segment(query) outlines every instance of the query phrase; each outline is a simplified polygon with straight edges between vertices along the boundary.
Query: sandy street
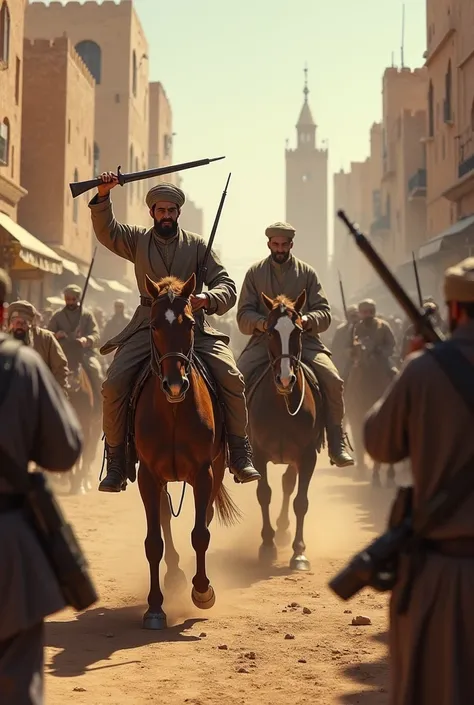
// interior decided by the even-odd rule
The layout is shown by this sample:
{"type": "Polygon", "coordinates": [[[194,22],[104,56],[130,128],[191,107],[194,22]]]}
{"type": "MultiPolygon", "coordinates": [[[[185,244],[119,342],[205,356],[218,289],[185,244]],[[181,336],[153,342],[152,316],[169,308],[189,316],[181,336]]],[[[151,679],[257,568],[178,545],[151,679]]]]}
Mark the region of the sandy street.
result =
{"type": "MultiPolygon", "coordinates": [[[[190,583],[184,600],[178,602],[169,594],[164,600],[170,628],[162,633],[145,632],[140,628],[148,589],[148,570],[143,547],[145,532],[144,513],[136,484],[119,496],[93,493],[81,498],[64,497],[61,501],[86,550],[101,597],[99,605],[78,617],[67,611],[50,619],[47,632],[47,701],[49,705],[141,705],[152,703],[163,705],[254,705],[358,703],[362,705],[382,705],[387,702],[387,596],[366,592],[345,605],[327,590],[327,580],[353,551],[361,547],[383,526],[392,492],[386,489],[373,490],[368,483],[354,483],[350,472],[329,470],[323,457],[312,482],[305,536],[312,569],[308,574],[294,574],[288,569],[289,547],[280,549],[277,562],[271,569],[260,569],[257,559],[260,534],[260,513],[253,487],[240,487],[226,480],[233,497],[245,513],[242,523],[228,530],[214,523],[207,570],[218,597],[214,609],[202,613],[191,604],[190,583]],[[358,614],[371,617],[372,626],[352,627],[350,619],[358,614]]],[[[173,521],[175,539],[188,580],[193,576],[194,560],[189,540],[193,513],[192,492],[187,493],[182,515],[173,521]]],[[[281,467],[272,467],[273,517],[279,512],[281,467]]],[[[181,486],[172,488],[176,507],[181,486]]]]}

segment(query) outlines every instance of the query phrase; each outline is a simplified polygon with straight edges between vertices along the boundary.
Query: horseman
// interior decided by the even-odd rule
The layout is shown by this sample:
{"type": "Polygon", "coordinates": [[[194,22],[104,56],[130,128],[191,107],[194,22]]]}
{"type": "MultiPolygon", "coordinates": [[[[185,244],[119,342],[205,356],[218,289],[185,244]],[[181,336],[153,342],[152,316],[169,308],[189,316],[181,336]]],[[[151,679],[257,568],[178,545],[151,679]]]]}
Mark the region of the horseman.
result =
{"type": "MultiPolygon", "coordinates": [[[[129,403],[135,380],[150,358],[150,309],[152,302],[145,286],[147,275],[155,281],[168,276],[175,276],[183,280],[198,272],[206,249],[206,243],[201,237],[180,228],[178,219],[186,197],[182,190],[171,184],[162,183],[151,189],[145,199],[154,225],[149,229],[117,223],[114,216],[109,191],[119,183],[115,174],[107,173],[101,175],[103,183],[98,187],[98,193],[90,203],[93,227],[99,242],[115,254],[133,263],[140,295],[140,302],[131,321],[123,331],[100,349],[104,355],[117,350],[103,386],[103,428],[106,440],[107,474],[99,487],[99,491],[120,492],[126,475],[125,441],[129,403]]],[[[244,391],[244,382],[228,346],[228,338],[211,328],[205,319],[204,313],[223,315],[234,306],[236,298],[235,284],[215,254],[211,252],[204,284],[209,288],[205,293],[197,292],[190,298],[196,321],[195,350],[209,368],[217,386],[224,409],[224,415],[230,458],[230,470],[236,481],[244,483],[261,478],[253,466],[251,449],[247,436],[247,412],[244,391]]],[[[171,316],[167,324],[173,325],[171,316]]]]}
{"type": "Polygon", "coordinates": [[[82,291],[78,285],[69,285],[64,289],[65,307],[53,314],[49,324],[49,329],[59,342],[67,358],[70,369],[76,369],[81,364],[90,382],[94,399],[94,409],[99,411],[101,400],[101,388],[102,376],[100,363],[93,349],[98,345],[100,336],[97,323],[92,313],[86,310],[81,310],[80,303],[82,291]]]}
{"type": "Polygon", "coordinates": [[[59,343],[51,332],[42,328],[34,323],[39,313],[29,301],[21,300],[9,304],[8,311],[8,332],[14,338],[33,348],[41,357],[53,375],[56,381],[66,394],[68,386],[68,364],[67,359],[59,343]]]}
{"type": "Polygon", "coordinates": [[[376,304],[371,298],[360,302],[358,306],[360,321],[355,326],[353,340],[348,344],[348,348],[351,352],[351,356],[354,361],[362,354],[374,360],[384,361],[388,372],[389,376],[394,376],[397,371],[392,365],[391,358],[394,354],[396,345],[396,341],[392,330],[389,324],[381,318],[376,316],[376,304]]]}
{"type": "Polygon", "coordinates": [[[343,380],[347,377],[347,374],[350,363],[350,349],[353,343],[354,331],[356,324],[360,321],[358,308],[356,305],[352,305],[347,308],[346,316],[348,321],[339,325],[336,330],[332,341],[331,348],[334,362],[343,380]]]}
{"type": "Polygon", "coordinates": [[[344,414],[343,383],[330,357],[331,353],[321,342],[319,334],[328,329],[331,321],[330,306],[314,269],[291,254],[295,230],[290,224],[277,222],[265,230],[270,251],[269,257],[251,267],[245,277],[238,306],[237,319],[239,328],[243,334],[252,336],[247,346],[239,358],[239,367],[248,383],[256,368],[264,364],[268,357],[265,333],[268,312],[262,299],[262,293],[273,299],[281,293],[294,301],[302,291],[306,289],[306,301],[302,318],[304,328],[302,360],[311,367],[321,386],[326,408],[326,423],[330,461],[340,468],[355,464],[346,449],[342,424],[344,414]]]}

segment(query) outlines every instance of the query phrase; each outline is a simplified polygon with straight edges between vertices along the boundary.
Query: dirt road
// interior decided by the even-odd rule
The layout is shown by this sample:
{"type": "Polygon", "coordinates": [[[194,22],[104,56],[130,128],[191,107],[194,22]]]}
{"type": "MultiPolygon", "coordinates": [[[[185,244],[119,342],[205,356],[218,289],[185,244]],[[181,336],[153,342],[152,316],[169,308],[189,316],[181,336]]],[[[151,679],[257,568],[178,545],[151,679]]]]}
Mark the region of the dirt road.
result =
{"type": "MultiPolygon", "coordinates": [[[[148,589],[148,572],[143,546],[145,532],[144,515],[136,484],[119,496],[94,493],[82,498],[63,497],[61,501],[86,550],[101,598],[100,605],[77,617],[69,611],[51,618],[47,633],[47,702],[51,705],[140,705],[155,703],[162,705],[254,705],[358,703],[362,705],[382,705],[387,702],[387,665],[386,660],[387,598],[367,591],[348,604],[338,601],[326,587],[327,580],[353,551],[363,546],[383,525],[391,493],[388,489],[374,490],[367,484],[354,483],[349,472],[328,470],[321,461],[310,489],[310,509],[306,525],[307,555],[313,565],[310,573],[294,574],[287,568],[291,549],[281,549],[275,566],[264,571],[257,562],[261,518],[253,487],[238,487],[226,482],[245,515],[241,524],[228,530],[213,524],[208,572],[217,595],[217,604],[210,612],[201,612],[192,605],[189,587],[185,602],[177,602],[168,594],[165,602],[170,628],[164,633],[145,632],[140,628],[148,589]],[[351,618],[359,614],[371,617],[371,626],[352,627],[351,618]]],[[[189,540],[193,514],[192,493],[188,492],[182,515],[172,524],[182,566],[190,580],[193,574],[193,555],[189,540]]],[[[273,517],[279,512],[281,467],[272,468],[273,517]]],[[[172,488],[176,505],[181,488],[172,488]]]]}

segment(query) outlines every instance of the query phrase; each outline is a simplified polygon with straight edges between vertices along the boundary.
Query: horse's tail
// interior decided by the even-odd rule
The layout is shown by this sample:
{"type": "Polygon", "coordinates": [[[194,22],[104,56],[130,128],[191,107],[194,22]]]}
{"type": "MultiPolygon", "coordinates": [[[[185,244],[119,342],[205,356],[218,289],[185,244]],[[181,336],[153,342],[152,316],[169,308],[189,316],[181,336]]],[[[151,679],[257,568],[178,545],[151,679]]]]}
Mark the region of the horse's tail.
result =
{"type": "Polygon", "coordinates": [[[239,522],[242,518],[242,513],[232,499],[228,491],[222,483],[215,499],[215,505],[219,522],[224,526],[229,527],[239,522]]]}

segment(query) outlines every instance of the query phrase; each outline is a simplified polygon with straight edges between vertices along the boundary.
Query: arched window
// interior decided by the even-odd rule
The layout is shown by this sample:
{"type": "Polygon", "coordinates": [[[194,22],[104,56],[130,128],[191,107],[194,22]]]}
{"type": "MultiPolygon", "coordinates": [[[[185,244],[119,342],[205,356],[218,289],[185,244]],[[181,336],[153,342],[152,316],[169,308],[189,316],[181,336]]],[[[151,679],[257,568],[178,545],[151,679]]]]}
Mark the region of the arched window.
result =
{"type": "Polygon", "coordinates": [[[451,61],[449,60],[447,71],[445,77],[445,90],[444,113],[444,122],[450,122],[452,119],[452,78],[451,61]]]}
{"type": "Polygon", "coordinates": [[[9,162],[9,157],[10,149],[9,151],[10,139],[10,123],[6,117],[0,124],[0,165],[6,166],[9,162]]]}
{"type": "Polygon", "coordinates": [[[94,177],[98,176],[100,172],[100,149],[97,143],[95,142],[94,141],[93,160],[93,173],[94,177]]]}
{"type": "MultiPolygon", "coordinates": [[[[78,222],[78,215],[79,199],[77,199],[79,198],[73,199],[73,222],[76,223],[78,222]]],[[[73,181],[75,182],[79,181],[79,174],[77,168],[74,170],[74,174],[73,181]]]]}
{"type": "Polygon", "coordinates": [[[75,47],[76,51],[85,63],[97,84],[101,84],[101,48],[97,43],[90,40],[85,40],[78,43],[75,47]]]}
{"type": "Polygon", "coordinates": [[[4,0],[1,5],[0,14],[0,62],[8,66],[9,55],[10,33],[10,12],[6,0],[4,0]]]}
{"type": "MultiPolygon", "coordinates": [[[[130,164],[129,168],[131,172],[134,170],[134,150],[133,145],[130,145],[130,160],[129,164],[130,164]]],[[[133,186],[133,182],[131,182],[129,187],[130,189],[130,202],[133,202],[134,190],[133,186]]]]}
{"type": "Polygon", "coordinates": [[[133,50],[132,59],[132,87],[133,95],[136,96],[137,94],[137,58],[135,50],[133,50]]]}
{"type": "Polygon", "coordinates": [[[434,134],[434,91],[432,82],[431,80],[429,84],[428,99],[428,136],[433,138],[434,134]]]}

